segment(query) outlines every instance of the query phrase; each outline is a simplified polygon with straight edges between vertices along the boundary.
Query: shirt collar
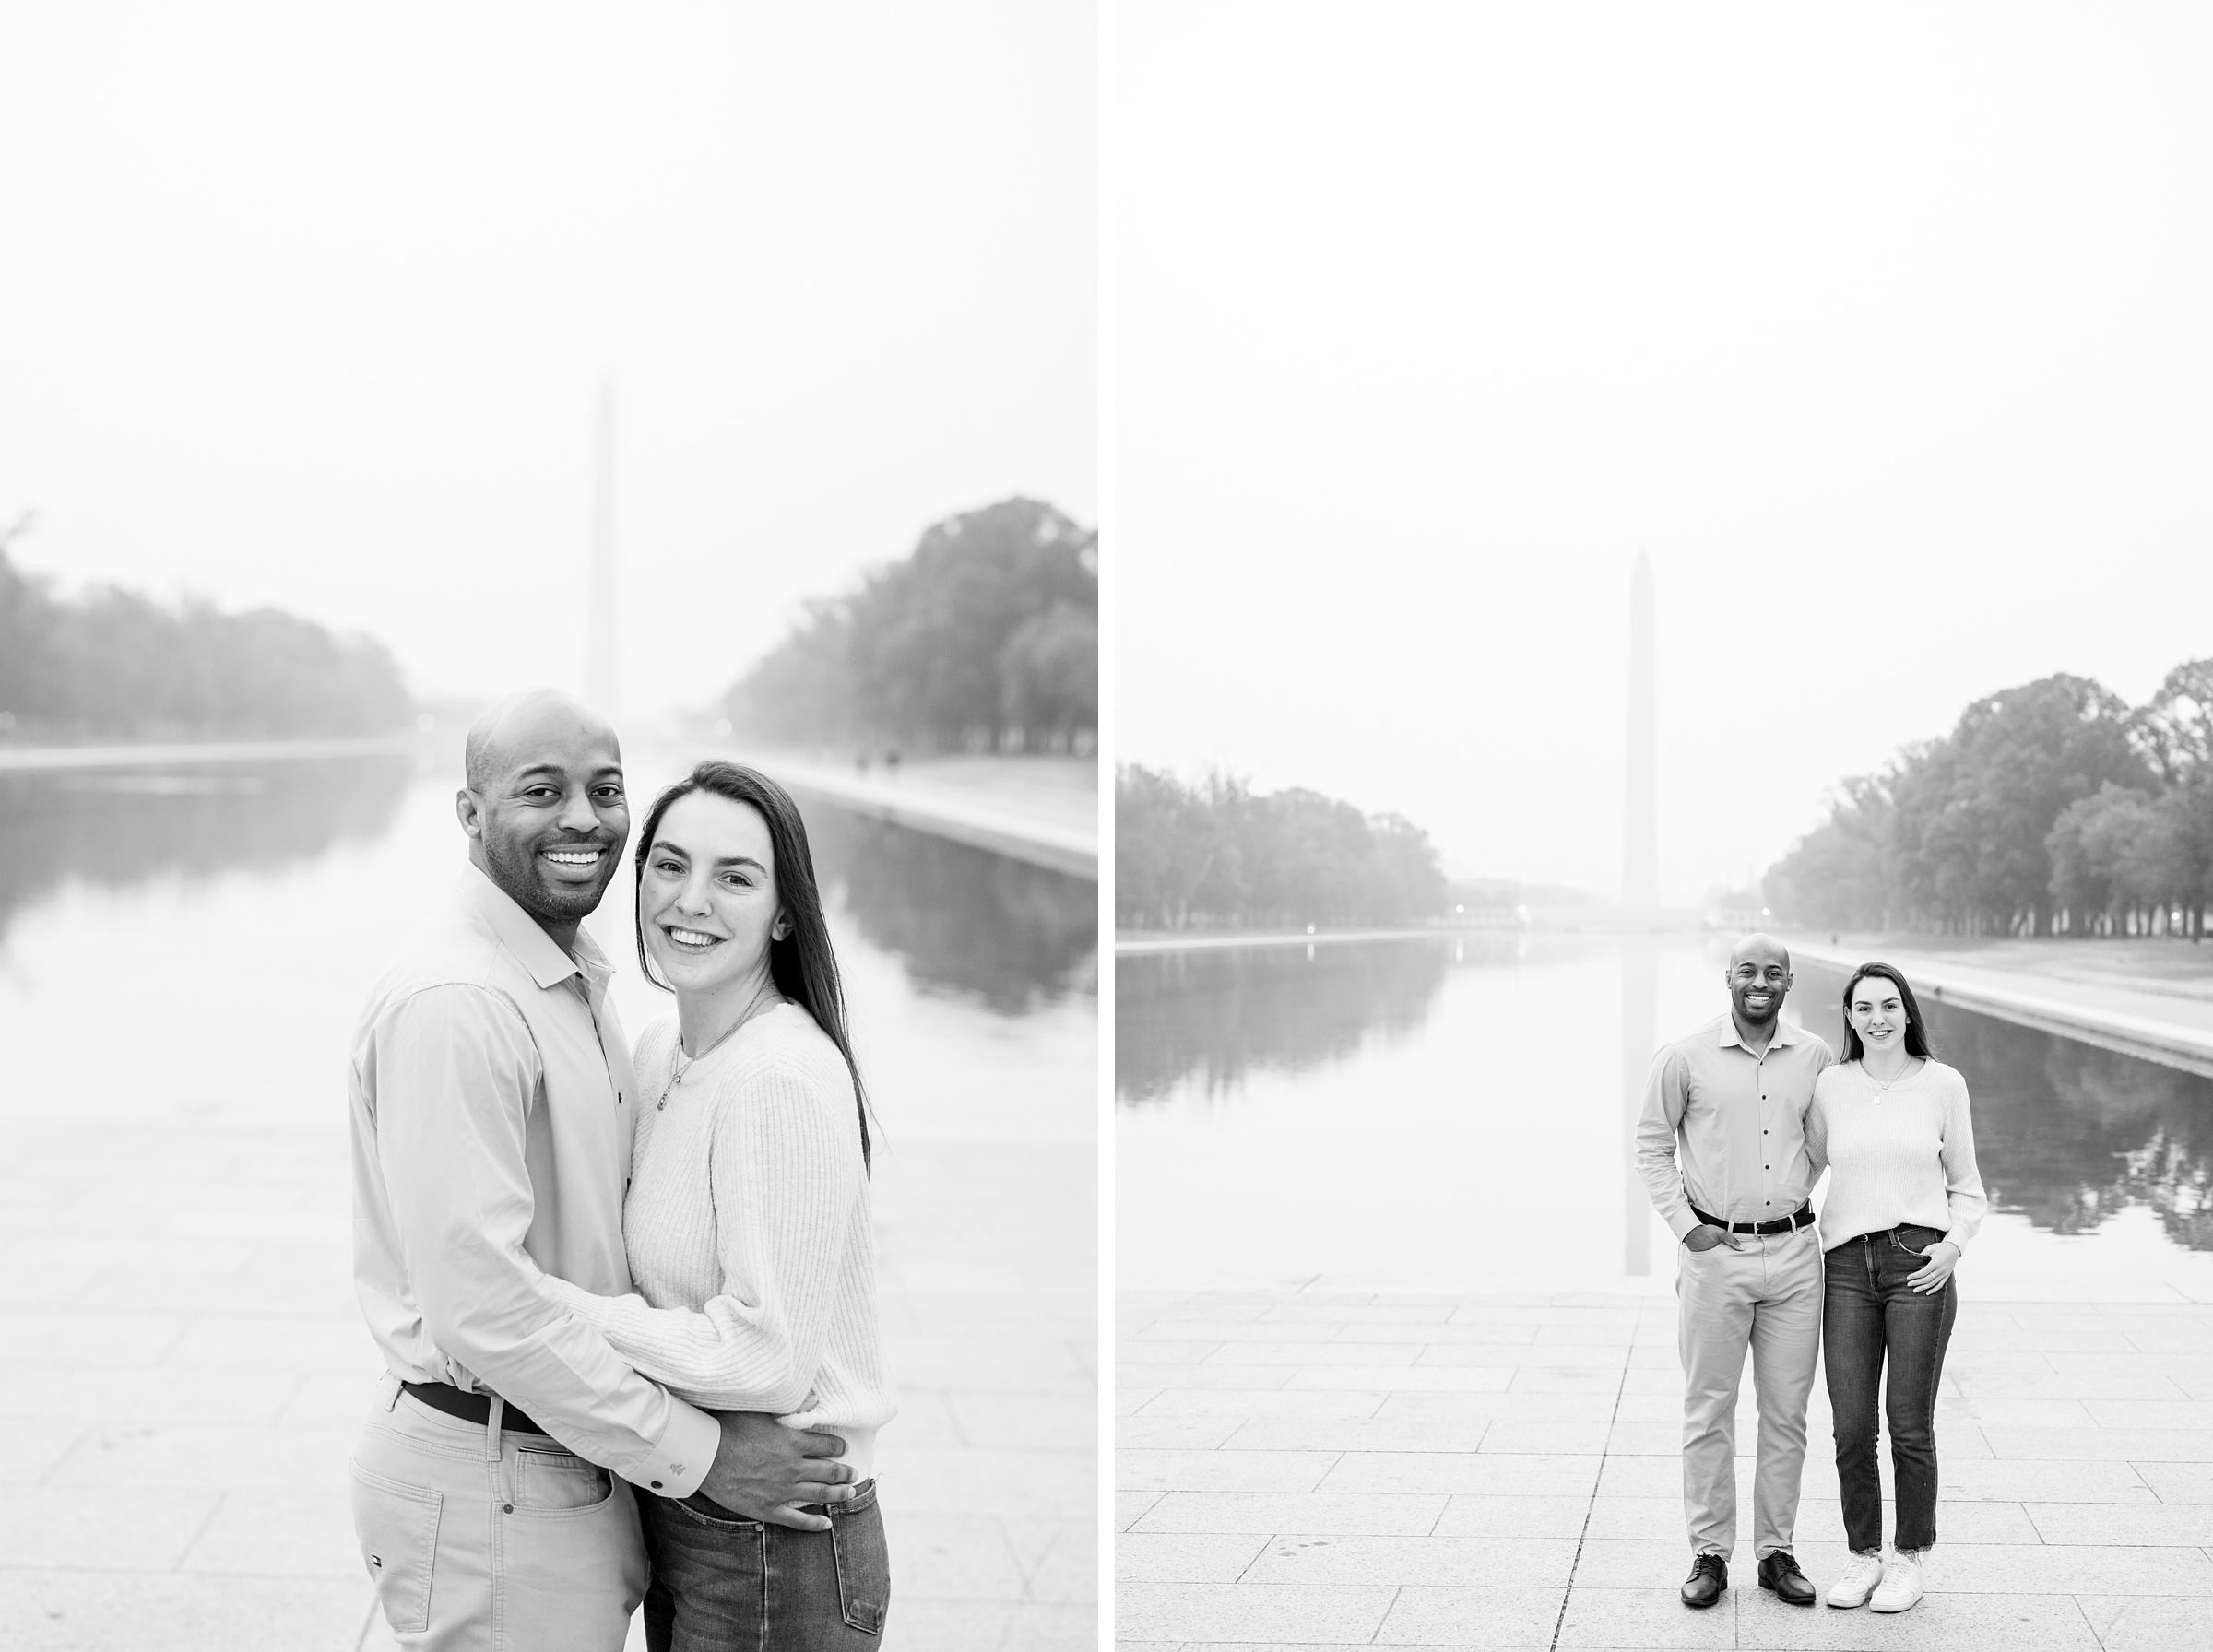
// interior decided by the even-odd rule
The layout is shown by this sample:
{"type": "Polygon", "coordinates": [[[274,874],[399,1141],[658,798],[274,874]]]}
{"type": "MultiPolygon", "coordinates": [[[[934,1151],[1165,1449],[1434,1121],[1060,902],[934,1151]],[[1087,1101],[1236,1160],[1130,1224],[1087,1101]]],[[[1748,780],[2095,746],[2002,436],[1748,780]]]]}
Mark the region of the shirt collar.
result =
{"type": "MultiPolygon", "coordinates": [[[[1779,1015],[1775,1032],[1768,1047],[1771,1049],[1804,1042],[1806,1035],[1802,1029],[1779,1015]]],[[[1746,1047],[1736,1026],[1733,1013],[1725,1012],[1719,1018],[1720,1047],[1746,1047]]]]}
{"type": "Polygon", "coordinates": [[[573,976],[581,976],[590,995],[597,997],[612,974],[612,967],[589,934],[579,926],[574,956],[563,950],[528,914],[471,861],[461,879],[459,893],[489,924],[498,939],[519,960],[539,987],[548,989],[573,976]]]}

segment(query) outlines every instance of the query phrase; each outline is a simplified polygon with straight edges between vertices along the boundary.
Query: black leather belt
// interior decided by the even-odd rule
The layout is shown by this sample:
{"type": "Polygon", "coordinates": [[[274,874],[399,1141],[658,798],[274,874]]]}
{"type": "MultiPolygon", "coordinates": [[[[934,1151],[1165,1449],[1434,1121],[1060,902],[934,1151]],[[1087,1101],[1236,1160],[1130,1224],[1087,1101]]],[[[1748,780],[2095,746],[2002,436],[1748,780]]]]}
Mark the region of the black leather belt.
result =
{"type": "Polygon", "coordinates": [[[1781,1233],[1812,1224],[1816,1219],[1809,1201],[1788,1217],[1762,1222],[1728,1223],[1693,1206],[1693,1213],[1701,1223],[1717,1227],[1734,1234],[1769,1235],[1781,1233]]]}
{"type": "MultiPolygon", "coordinates": [[[[435,1410],[489,1427],[491,1395],[463,1390],[445,1383],[418,1383],[402,1381],[401,1387],[409,1395],[435,1410]]],[[[547,1435],[549,1432],[510,1403],[503,1407],[502,1430],[547,1435]]]]}

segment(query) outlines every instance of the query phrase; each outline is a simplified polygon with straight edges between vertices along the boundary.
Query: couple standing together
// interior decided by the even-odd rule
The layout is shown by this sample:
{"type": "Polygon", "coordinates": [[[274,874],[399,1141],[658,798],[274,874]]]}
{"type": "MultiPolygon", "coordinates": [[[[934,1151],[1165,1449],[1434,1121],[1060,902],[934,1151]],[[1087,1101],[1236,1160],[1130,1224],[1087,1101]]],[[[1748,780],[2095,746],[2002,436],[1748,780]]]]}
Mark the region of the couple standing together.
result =
{"type": "Polygon", "coordinates": [[[609,997],[613,966],[580,926],[615,876],[631,827],[618,745],[608,726],[567,698],[540,690],[501,702],[471,726],[457,809],[469,860],[451,898],[414,932],[372,992],[352,1047],[349,1076],[356,1292],[386,1367],[349,1465],[356,1532],[385,1616],[402,1646],[448,1652],[619,1652],[640,1600],[653,1652],[771,1651],[876,1646],[889,1602],[888,1564],[872,1476],[874,1434],[896,1410],[881,1361],[868,1182],[868,1119],[804,825],[788,795],[754,770],[706,761],[656,799],[638,834],[635,941],[646,980],[674,992],[677,1011],[629,1045],[609,997]]]}
{"type": "Polygon", "coordinates": [[[1932,1057],[1918,1006],[1901,973],[1882,962],[1860,965],[1843,991],[1845,1059],[1780,1013],[1793,979],[1786,949],[1758,934],[1738,944],[1724,973],[1731,1010],[1658,1053],[1637,1131],[1637,1165],[1656,1209],[1678,1238],[1679,1348],[1685,1375],[1684,1493],[1693,1568],[1680,1593],[1686,1607],[1710,1608],[1724,1593],[1736,1534],[1735,1404],[1748,1349],[1752,1357],[1758,1423],[1754,1515],[1759,1585],[1792,1605],[1812,1606],[1817,1594],[1792,1553],[1807,1432],[1806,1412],[1817,1356],[1825,1366],[1850,1566],[1826,1593],[1829,1606],[1902,1612],[1923,1598],[1923,1560],[1936,1539],[1935,1399],[1958,1303],[1952,1272],[1987,1208],[1975,1161],[1968,1092],[1959,1072],[1932,1057]],[[1883,1491],[1878,1461],[1878,1388],[1889,1426],[1897,1519],[1890,1559],[1882,1556],[1883,1491]],[[1825,1169],[1831,1182],[1817,1225],[1807,1197],[1825,1169]]]}

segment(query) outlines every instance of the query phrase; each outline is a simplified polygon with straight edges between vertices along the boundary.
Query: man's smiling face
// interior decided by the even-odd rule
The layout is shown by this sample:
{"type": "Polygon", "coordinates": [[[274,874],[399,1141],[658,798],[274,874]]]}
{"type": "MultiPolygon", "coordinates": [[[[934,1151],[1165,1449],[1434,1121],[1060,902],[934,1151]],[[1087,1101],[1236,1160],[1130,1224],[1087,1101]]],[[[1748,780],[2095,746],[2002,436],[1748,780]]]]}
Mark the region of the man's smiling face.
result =
{"type": "Polygon", "coordinates": [[[572,926],[596,908],[618,868],[630,825],[618,743],[605,724],[563,696],[539,692],[505,703],[472,732],[469,785],[460,799],[463,825],[472,838],[472,856],[494,883],[543,925],[572,926]]]}
{"type": "Polygon", "coordinates": [[[1731,957],[1725,977],[1735,1016],[1746,1025],[1764,1026],[1776,1021],[1792,982],[1788,955],[1779,944],[1763,936],[1756,936],[1740,944],[1731,957]]]}

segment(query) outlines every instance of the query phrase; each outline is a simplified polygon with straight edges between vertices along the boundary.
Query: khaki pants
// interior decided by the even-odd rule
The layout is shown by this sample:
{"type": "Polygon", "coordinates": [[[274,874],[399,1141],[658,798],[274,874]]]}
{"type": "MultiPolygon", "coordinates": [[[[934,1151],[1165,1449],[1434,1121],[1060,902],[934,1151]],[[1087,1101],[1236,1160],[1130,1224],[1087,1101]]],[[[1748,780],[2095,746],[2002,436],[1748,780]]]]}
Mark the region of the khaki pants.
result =
{"type": "Polygon", "coordinates": [[[543,1435],[502,1430],[497,1401],[488,1427],[448,1416],[404,1395],[396,1377],[385,1376],[349,1465],[356,1532],[385,1616],[401,1646],[415,1652],[620,1652],[646,1584],[646,1561],[630,1486],[543,1435]]]}
{"type": "Polygon", "coordinates": [[[1822,1307],[1823,1258],[1815,1226],[1810,1225],[1775,1235],[1734,1235],[1742,1250],[1678,1248],[1679,1350],[1685,1375],[1684,1489],[1688,1538],[1694,1552],[1733,1555],[1736,1534],[1734,1413],[1747,1348],[1751,1351],[1759,1424],[1755,1484],[1755,1541],[1759,1557],[1791,1546],[1805,1452],[1807,1407],[1817,1362],[1822,1307]]]}

